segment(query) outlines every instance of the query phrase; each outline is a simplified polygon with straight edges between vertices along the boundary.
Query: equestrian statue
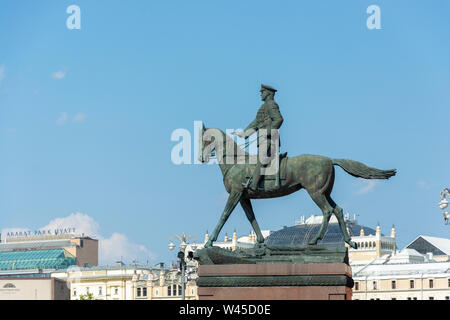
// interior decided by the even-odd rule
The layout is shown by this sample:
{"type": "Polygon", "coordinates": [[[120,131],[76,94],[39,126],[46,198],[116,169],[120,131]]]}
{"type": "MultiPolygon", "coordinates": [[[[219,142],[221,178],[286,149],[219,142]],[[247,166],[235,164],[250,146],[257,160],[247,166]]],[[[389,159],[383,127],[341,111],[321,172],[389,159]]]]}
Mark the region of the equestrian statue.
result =
{"type": "Polygon", "coordinates": [[[274,98],[276,91],[273,87],[261,84],[261,97],[263,104],[258,111],[256,117],[244,131],[235,131],[231,133],[242,138],[247,138],[254,133],[258,133],[258,155],[251,155],[244,150],[235,142],[233,138],[217,128],[207,128],[203,125],[200,134],[199,162],[205,163],[209,161],[212,155],[215,155],[223,176],[223,181],[225,188],[229,195],[226,205],[218,222],[205,247],[210,247],[217,239],[220,232],[236,205],[240,203],[255,232],[258,244],[264,243],[264,239],[252,208],[251,199],[274,198],[288,195],[304,188],[323,213],[323,220],[317,235],[310,241],[308,245],[316,245],[319,240],[323,239],[330,219],[334,212],[345,242],[351,247],[356,249],[357,245],[353,242],[347,230],[343,215],[343,209],[336,204],[330,196],[333,187],[335,175],[334,166],[338,166],[352,176],[367,179],[388,179],[396,174],[396,169],[382,170],[370,167],[360,162],[346,159],[334,159],[323,156],[306,154],[288,158],[285,153],[279,155],[280,140],[278,134],[278,130],[283,122],[279,107],[274,98]]]}

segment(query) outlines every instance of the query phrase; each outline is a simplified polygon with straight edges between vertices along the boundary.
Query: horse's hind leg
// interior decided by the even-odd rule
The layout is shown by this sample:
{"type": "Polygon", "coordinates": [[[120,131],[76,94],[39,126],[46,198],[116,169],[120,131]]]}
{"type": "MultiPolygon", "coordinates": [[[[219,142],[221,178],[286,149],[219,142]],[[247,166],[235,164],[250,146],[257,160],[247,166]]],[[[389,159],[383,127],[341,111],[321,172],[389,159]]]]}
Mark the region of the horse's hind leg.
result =
{"type": "Polygon", "coordinates": [[[333,210],[337,219],[342,233],[344,237],[344,241],[350,246],[355,249],[357,248],[357,244],[355,242],[351,241],[351,237],[348,233],[343,214],[343,209],[336,204],[330,197],[329,200],[334,209],[333,210]]]}
{"type": "Polygon", "coordinates": [[[333,208],[332,206],[325,195],[316,193],[312,194],[310,192],[310,195],[313,200],[321,210],[323,214],[323,217],[322,224],[317,235],[308,243],[311,245],[316,245],[318,241],[323,239],[326,230],[328,226],[329,221],[333,212],[333,208]]]}
{"type": "Polygon", "coordinates": [[[243,197],[242,197],[240,201],[241,205],[245,212],[247,217],[251,224],[257,236],[257,241],[258,243],[262,243],[264,242],[264,238],[255,217],[252,207],[250,199],[243,197]]]}

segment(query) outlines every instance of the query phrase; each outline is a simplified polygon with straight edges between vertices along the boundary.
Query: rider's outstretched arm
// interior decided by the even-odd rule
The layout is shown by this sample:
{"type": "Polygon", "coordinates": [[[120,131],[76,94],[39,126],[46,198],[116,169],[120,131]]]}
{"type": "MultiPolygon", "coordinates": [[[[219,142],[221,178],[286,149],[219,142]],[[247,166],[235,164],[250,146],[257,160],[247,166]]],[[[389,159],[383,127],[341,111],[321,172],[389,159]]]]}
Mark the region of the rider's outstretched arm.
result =
{"type": "Polygon", "coordinates": [[[257,131],[258,128],[257,123],[257,119],[255,118],[244,130],[244,138],[247,138],[257,131]]]}

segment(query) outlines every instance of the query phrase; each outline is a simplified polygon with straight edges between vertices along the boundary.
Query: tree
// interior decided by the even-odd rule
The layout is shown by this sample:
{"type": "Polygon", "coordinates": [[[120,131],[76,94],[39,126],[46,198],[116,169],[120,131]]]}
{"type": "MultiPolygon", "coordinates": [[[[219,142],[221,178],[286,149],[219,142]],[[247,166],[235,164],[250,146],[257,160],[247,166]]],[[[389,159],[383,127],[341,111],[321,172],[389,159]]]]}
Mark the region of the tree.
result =
{"type": "Polygon", "coordinates": [[[94,297],[92,293],[88,293],[84,295],[82,295],[84,294],[80,295],[80,300],[94,300],[94,297]]]}

